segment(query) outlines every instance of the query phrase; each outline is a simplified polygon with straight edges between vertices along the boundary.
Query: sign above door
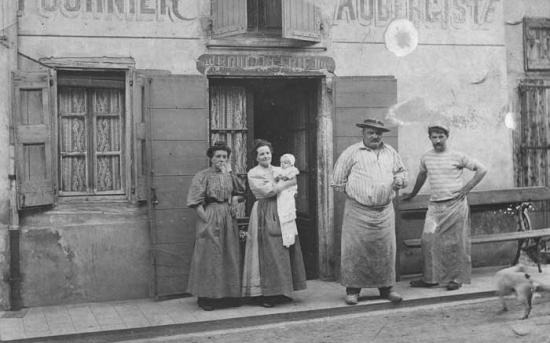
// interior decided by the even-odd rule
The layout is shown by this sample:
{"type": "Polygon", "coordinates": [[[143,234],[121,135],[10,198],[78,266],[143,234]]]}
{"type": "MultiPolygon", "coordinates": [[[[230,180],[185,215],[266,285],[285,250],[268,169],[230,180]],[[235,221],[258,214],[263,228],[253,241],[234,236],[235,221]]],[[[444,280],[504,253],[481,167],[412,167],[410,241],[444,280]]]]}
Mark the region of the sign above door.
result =
{"type": "Polygon", "coordinates": [[[275,76],[294,75],[309,75],[314,74],[319,75],[328,72],[333,73],[335,69],[335,63],[333,59],[325,56],[273,55],[243,54],[204,54],[199,57],[197,61],[197,68],[200,73],[208,75],[271,75],[275,76]]]}

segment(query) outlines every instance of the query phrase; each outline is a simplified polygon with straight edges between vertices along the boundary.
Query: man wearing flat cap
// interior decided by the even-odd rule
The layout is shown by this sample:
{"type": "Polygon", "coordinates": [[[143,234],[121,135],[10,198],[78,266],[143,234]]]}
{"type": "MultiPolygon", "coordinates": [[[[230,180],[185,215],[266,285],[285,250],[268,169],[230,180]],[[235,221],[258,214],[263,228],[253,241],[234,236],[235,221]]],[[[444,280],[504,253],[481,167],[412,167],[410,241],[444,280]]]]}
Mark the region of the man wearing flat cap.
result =
{"type": "Polygon", "coordinates": [[[346,196],[343,218],[341,241],[341,284],[346,287],[346,304],[351,305],[357,304],[361,288],[378,288],[381,297],[399,303],[403,298],[392,289],[396,279],[395,269],[396,251],[395,220],[394,210],[392,201],[398,189],[406,187],[408,180],[408,174],[399,155],[392,147],[382,142],[382,134],[389,131],[381,120],[367,119],[356,125],[362,129],[363,140],[346,148],[337,160],[333,172],[331,185],[335,190],[344,192],[346,196]]]}
{"type": "Polygon", "coordinates": [[[430,191],[430,201],[427,212],[421,242],[421,247],[423,259],[423,278],[411,281],[411,287],[431,287],[436,286],[440,283],[446,283],[447,290],[455,290],[460,288],[463,283],[470,283],[471,279],[470,230],[470,216],[467,195],[483,178],[487,171],[483,165],[464,153],[447,148],[446,142],[449,135],[449,128],[446,124],[437,123],[428,126],[428,132],[433,148],[421,157],[420,168],[413,190],[410,194],[404,194],[400,199],[405,201],[415,197],[427,179],[429,179],[430,191]],[[476,172],[470,181],[464,185],[462,177],[465,168],[476,172]]]}

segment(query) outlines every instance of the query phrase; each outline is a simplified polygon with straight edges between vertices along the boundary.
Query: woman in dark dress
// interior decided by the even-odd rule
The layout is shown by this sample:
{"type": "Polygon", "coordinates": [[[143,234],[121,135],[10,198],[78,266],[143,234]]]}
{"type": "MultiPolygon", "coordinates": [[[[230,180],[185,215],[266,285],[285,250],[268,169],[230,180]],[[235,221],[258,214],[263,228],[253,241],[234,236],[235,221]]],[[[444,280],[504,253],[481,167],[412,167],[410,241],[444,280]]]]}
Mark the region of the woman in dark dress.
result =
{"type": "Polygon", "coordinates": [[[190,208],[194,208],[198,216],[196,227],[196,237],[187,290],[191,294],[198,297],[198,305],[206,311],[210,311],[221,306],[236,306],[240,305],[241,283],[239,240],[236,213],[238,203],[244,200],[244,188],[236,176],[227,165],[231,150],[224,142],[217,142],[208,149],[207,154],[211,161],[211,167],[197,173],[192,180],[187,199],[187,204],[190,208]]]}
{"type": "Polygon", "coordinates": [[[296,238],[295,244],[287,248],[283,244],[281,228],[277,211],[277,194],[284,190],[296,184],[296,179],[276,182],[273,173],[273,166],[271,165],[272,147],[270,143],[264,140],[256,140],[253,151],[253,155],[258,164],[248,172],[248,181],[250,189],[257,200],[253,206],[250,216],[244,262],[242,293],[243,297],[253,297],[261,307],[273,307],[277,299],[284,298],[289,299],[293,291],[307,289],[304,263],[298,236],[296,238]]]}

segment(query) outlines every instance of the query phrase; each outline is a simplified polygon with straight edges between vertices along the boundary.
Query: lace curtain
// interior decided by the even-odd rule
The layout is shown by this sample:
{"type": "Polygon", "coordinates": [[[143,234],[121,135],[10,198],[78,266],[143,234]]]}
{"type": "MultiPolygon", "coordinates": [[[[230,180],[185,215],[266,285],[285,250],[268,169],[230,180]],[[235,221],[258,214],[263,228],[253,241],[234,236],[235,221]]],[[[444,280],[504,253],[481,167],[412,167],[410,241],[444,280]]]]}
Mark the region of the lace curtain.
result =
{"type": "MultiPolygon", "coordinates": [[[[247,99],[247,92],[244,87],[234,86],[215,86],[210,88],[210,137],[211,143],[218,141],[224,141],[232,150],[230,158],[230,162],[234,172],[239,176],[244,185],[246,184],[247,162],[247,109],[249,105],[247,99]]],[[[245,217],[245,204],[239,210],[238,217],[245,217]]]]}
{"type": "Polygon", "coordinates": [[[61,192],[93,194],[110,194],[122,191],[122,145],[124,102],[124,94],[122,89],[73,87],[60,87],[59,92],[60,152],[61,192]]]}

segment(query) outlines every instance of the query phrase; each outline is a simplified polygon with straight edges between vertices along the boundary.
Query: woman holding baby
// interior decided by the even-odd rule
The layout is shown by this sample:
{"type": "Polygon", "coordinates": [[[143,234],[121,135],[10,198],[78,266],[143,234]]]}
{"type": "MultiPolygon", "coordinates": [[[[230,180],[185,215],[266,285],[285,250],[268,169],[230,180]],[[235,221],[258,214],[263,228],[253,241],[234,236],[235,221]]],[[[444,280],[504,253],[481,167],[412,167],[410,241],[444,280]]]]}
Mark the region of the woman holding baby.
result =
{"type": "Polygon", "coordinates": [[[238,202],[244,201],[244,187],[233,172],[231,172],[228,163],[231,150],[224,142],[217,142],[206,151],[211,163],[210,167],[197,173],[192,180],[187,199],[187,205],[196,210],[197,216],[195,246],[190,271],[187,292],[198,297],[198,305],[207,312],[219,307],[234,306],[240,305],[241,287],[241,279],[239,241],[236,213],[238,202]]]}
{"type": "Polygon", "coordinates": [[[254,204],[250,216],[247,244],[245,249],[242,285],[242,297],[253,297],[257,304],[264,307],[272,307],[282,297],[288,300],[294,290],[302,290],[307,287],[304,263],[298,237],[296,235],[294,243],[288,247],[283,245],[281,226],[277,210],[277,195],[287,189],[297,185],[296,178],[276,182],[274,174],[274,168],[271,164],[272,160],[272,144],[264,140],[256,140],[252,153],[257,165],[248,172],[248,181],[250,189],[257,200],[254,204]]]}

